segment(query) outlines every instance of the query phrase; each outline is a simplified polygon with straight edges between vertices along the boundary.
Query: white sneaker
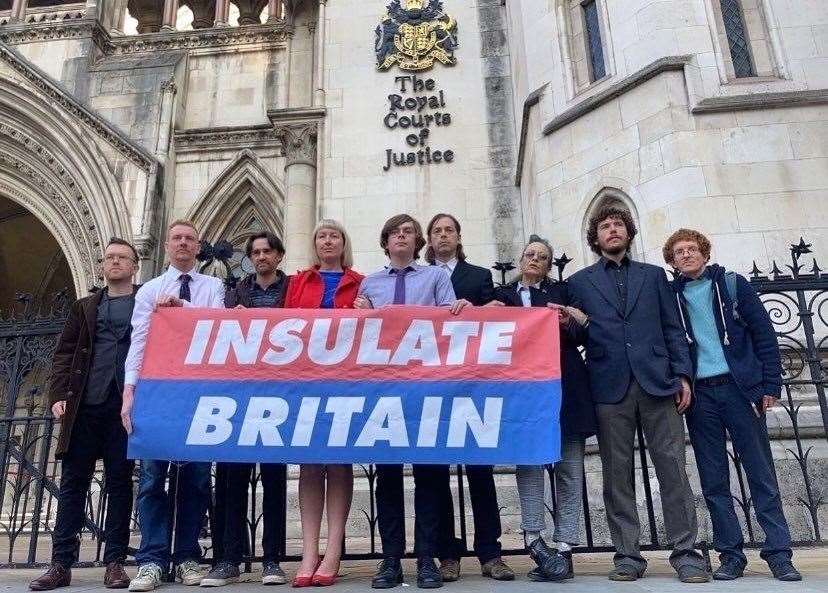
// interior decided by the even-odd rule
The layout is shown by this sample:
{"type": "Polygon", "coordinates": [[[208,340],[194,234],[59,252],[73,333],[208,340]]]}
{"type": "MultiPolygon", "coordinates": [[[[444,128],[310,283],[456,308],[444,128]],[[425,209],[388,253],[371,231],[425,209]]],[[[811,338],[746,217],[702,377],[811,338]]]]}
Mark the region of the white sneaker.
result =
{"type": "Polygon", "coordinates": [[[176,580],[188,586],[199,586],[204,576],[198,563],[192,560],[188,560],[179,565],[178,566],[176,572],[176,580]]]}
{"type": "Polygon", "coordinates": [[[129,591],[136,592],[146,592],[154,590],[161,585],[162,577],[162,570],[160,566],[154,563],[149,563],[139,567],[137,574],[130,582],[129,591]]]}

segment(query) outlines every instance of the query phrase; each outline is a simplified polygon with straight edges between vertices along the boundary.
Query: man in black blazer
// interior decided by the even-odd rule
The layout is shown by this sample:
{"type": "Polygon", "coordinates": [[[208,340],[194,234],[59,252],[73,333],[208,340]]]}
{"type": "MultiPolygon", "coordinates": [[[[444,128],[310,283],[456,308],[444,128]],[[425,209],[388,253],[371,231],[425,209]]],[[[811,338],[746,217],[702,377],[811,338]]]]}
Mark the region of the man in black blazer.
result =
{"type": "MultiPolygon", "coordinates": [[[[440,213],[433,217],[427,227],[428,246],[425,259],[433,265],[443,267],[449,272],[456,297],[468,301],[475,306],[485,305],[494,299],[494,287],[490,270],[467,263],[462,247],[459,221],[450,214],[440,213]]],[[[492,466],[465,465],[473,512],[475,530],[474,549],[481,564],[483,575],[498,580],[514,580],[514,572],[502,561],[500,540],[501,526],[492,466]]],[[[455,537],[454,508],[450,487],[442,493],[440,519],[441,549],[440,568],[444,583],[459,579],[460,568],[461,544],[455,537]]]]}
{"type": "Polygon", "coordinates": [[[568,278],[574,305],[587,315],[586,361],[599,425],[599,443],[602,465],[605,504],[611,536],[616,550],[615,567],[609,574],[610,580],[631,581],[643,576],[647,564],[640,552],[640,530],[633,473],[636,414],[640,416],[650,455],[656,470],[669,543],[673,549],[670,560],[682,582],[708,582],[710,578],[703,559],[694,549],[697,533],[697,521],[694,499],[685,470],[685,435],[682,414],[690,406],[692,366],[674,295],[671,291],[664,270],[660,267],[630,260],[628,249],[637,231],[629,211],[615,206],[602,207],[590,220],[587,237],[591,249],[600,257],[599,261],[568,278]]]}

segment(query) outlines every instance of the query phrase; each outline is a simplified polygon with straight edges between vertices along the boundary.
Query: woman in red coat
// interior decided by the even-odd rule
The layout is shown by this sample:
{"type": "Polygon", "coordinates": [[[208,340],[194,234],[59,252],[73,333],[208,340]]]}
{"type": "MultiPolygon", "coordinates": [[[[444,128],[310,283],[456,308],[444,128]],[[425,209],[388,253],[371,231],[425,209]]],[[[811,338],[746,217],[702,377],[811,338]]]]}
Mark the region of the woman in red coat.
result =
{"type": "MultiPolygon", "coordinates": [[[[333,585],[338,573],[344,538],[345,525],[351,504],[353,487],[353,465],[330,465],[302,464],[300,468],[299,499],[303,538],[303,558],[293,582],[294,587],[333,585]],[[319,543],[322,515],[326,501],[328,531],[325,558],[320,558],[319,543]]],[[[284,308],[352,308],[363,276],[351,269],[353,259],[349,236],[340,223],[332,220],[321,220],[313,232],[313,265],[290,278],[284,308]]]]}

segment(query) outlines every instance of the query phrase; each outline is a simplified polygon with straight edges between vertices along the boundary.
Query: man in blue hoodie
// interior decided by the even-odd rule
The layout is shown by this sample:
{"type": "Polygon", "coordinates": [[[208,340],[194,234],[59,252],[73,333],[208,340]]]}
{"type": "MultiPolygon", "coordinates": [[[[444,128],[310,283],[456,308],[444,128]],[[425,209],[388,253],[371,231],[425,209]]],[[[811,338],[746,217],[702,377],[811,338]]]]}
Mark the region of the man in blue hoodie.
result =
{"type": "Polygon", "coordinates": [[[746,475],[757,519],[767,536],[760,554],[778,580],[797,581],[802,577],[792,564],[791,538],[784,514],[768,442],[765,412],[775,404],[781,393],[781,360],[776,336],[769,317],[760,299],[746,279],[715,264],[709,264],[711,244],[703,234],[693,230],[679,229],[668,240],[663,249],[664,260],[680,272],[674,284],[694,367],[694,402],[687,415],[689,433],[695,454],[703,492],[712,519],[715,549],[720,553],[721,566],[712,574],[715,580],[732,580],[742,576],[747,561],[743,551],[743,536],[731,495],[725,430],[729,434],[734,451],[739,455],[746,475]]]}

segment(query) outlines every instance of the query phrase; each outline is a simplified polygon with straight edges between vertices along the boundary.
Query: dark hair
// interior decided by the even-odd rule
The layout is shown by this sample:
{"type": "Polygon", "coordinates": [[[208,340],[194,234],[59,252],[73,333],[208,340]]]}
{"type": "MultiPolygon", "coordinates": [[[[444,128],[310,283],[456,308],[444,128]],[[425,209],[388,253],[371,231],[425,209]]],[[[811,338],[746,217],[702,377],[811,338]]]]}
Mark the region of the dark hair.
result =
{"type": "Polygon", "coordinates": [[[708,238],[703,234],[696,230],[681,228],[672,234],[668,239],[663,248],[662,253],[665,263],[675,267],[673,250],[676,243],[683,241],[690,241],[694,242],[698,245],[700,253],[706,260],[710,260],[711,244],[708,238]]]}
{"type": "Polygon", "coordinates": [[[117,237],[111,237],[105,248],[105,249],[112,245],[122,245],[128,247],[132,251],[134,259],[134,263],[138,264],[139,258],[138,253],[136,249],[132,244],[125,240],[121,238],[117,237]]]}
{"type": "Polygon", "coordinates": [[[380,245],[383,249],[387,257],[390,254],[387,248],[389,236],[393,230],[406,223],[413,223],[415,230],[416,238],[414,256],[414,260],[419,259],[419,253],[423,246],[425,246],[426,242],[423,236],[422,227],[418,221],[408,214],[399,214],[392,217],[386,221],[382,228],[380,238],[380,245]]]}
{"type": "Polygon", "coordinates": [[[545,239],[535,234],[531,234],[527,243],[526,243],[522,249],[520,259],[522,260],[527,247],[531,244],[536,243],[542,244],[547,250],[549,257],[547,264],[547,272],[545,276],[548,276],[554,263],[553,259],[554,257],[554,250],[550,243],[545,239]]]}
{"type": "Polygon", "coordinates": [[[254,241],[261,239],[266,239],[270,247],[275,250],[281,255],[285,255],[285,248],[280,238],[273,233],[268,231],[261,231],[250,236],[247,241],[245,247],[245,253],[248,259],[251,255],[254,241]]]}
{"type": "Polygon", "coordinates": [[[637,228],[630,212],[625,208],[615,205],[605,205],[598,209],[589,219],[587,234],[587,241],[591,250],[596,254],[600,256],[602,254],[598,242],[598,227],[601,223],[609,218],[616,218],[621,220],[627,229],[628,239],[627,250],[637,234],[637,228]]]}
{"type": "MultiPolygon", "coordinates": [[[[434,226],[440,218],[449,218],[453,223],[458,234],[458,236],[461,232],[461,226],[457,218],[450,214],[446,213],[437,213],[430,221],[427,226],[426,235],[428,238],[428,246],[425,254],[425,258],[429,263],[434,264],[436,260],[435,252],[430,243],[430,236],[434,226]]],[[[460,261],[464,261],[466,258],[463,248],[462,243],[458,243],[455,256],[460,261]]]]}

